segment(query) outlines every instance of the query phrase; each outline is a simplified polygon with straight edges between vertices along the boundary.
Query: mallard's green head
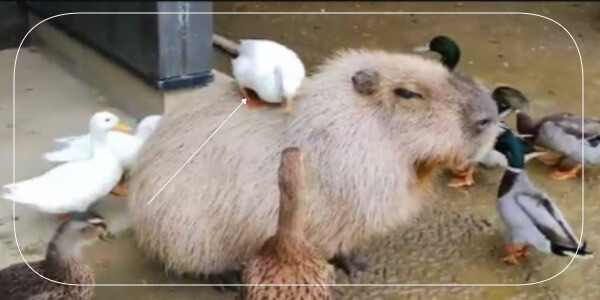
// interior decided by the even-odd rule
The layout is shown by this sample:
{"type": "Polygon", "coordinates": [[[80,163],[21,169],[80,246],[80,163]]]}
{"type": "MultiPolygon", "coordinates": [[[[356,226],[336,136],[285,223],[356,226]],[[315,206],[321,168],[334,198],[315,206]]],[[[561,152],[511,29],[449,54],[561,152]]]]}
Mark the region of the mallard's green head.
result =
{"type": "Polygon", "coordinates": [[[454,70],[460,59],[460,50],[458,45],[455,41],[450,38],[446,36],[436,36],[430,41],[428,46],[430,51],[436,52],[441,55],[441,61],[450,71],[454,70]]]}
{"type": "Polygon", "coordinates": [[[492,97],[496,103],[498,110],[499,115],[502,117],[506,115],[511,111],[515,110],[522,110],[528,106],[529,102],[524,94],[518,90],[511,87],[505,86],[500,86],[495,89],[492,94],[492,97]]]}
{"type": "Polygon", "coordinates": [[[498,151],[504,155],[507,159],[509,167],[516,169],[524,169],[525,163],[525,150],[521,141],[514,135],[510,129],[504,127],[504,132],[500,134],[497,138],[496,143],[494,149],[498,151]]]}

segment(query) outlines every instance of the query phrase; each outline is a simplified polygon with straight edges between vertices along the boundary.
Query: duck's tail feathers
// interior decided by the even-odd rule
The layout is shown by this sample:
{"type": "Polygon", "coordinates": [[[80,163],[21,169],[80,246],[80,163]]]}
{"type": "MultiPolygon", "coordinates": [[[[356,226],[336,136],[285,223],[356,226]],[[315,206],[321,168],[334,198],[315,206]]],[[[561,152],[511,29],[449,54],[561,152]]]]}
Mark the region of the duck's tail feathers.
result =
{"type": "Polygon", "coordinates": [[[43,153],[43,157],[46,161],[53,162],[67,162],[85,159],[90,157],[91,153],[85,151],[85,150],[72,146],[67,146],[62,149],[54,151],[43,153]]]}
{"type": "Polygon", "coordinates": [[[3,187],[2,196],[0,196],[4,199],[16,202],[20,202],[16,194],[17,191],[19,186],[15,183],[11,184],[8,184],[4,186],[3,187]]]}
{"type": "Polygon", "coordinates": [[[239,44],[226,38],[222,36],[217,34],[213,34],[213,44],[217,47],[226,52],[230,55],[234,57],[238,56],[240,52],[240,48],[239,44]]]}
{"type": "Polygon", "coordinates": [[[574,257],[580,259],[586,259],[593,258],[593,252],[587,250],[587,243],[588,242],[584,241],[579,249],[577,247],[568,247],[556,244],[551,244],[551,251],[555,254],[561,256],[567,256],[574,257]]]}

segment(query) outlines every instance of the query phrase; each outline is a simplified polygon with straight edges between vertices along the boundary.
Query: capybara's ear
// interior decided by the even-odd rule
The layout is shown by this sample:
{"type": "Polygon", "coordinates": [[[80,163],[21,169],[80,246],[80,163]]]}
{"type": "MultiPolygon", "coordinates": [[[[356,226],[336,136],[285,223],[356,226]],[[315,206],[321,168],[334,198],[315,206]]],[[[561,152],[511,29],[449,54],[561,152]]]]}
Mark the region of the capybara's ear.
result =
{"type": "Polygon", "coordinates": [[[377,89],[377,88],[380,83],[381,79],[380,74],[376,71],[369,69],[363,69],[356,72],[352,77],[352,82],[355,89],[359,93],[365,95],[370,95],[374,93],[377,89]]]}

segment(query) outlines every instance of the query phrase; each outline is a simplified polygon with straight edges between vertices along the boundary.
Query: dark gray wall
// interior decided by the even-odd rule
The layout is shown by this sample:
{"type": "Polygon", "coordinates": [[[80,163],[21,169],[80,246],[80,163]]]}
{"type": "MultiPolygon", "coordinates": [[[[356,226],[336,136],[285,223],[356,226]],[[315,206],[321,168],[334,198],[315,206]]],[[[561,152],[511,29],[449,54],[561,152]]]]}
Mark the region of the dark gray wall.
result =
{"type": "Polygon", "coordinates": [[[212,80],[212,15],[189,15],[185,12],[210,12],[212,8],[211,2],[49,2],[35,2],[27,1],[27,7],[42,18],[68,12],[177,12],[178,14],[159,15],[155,14],[108,14],[64,15],[49,21],[57,27],[125,67],[159,89],[170,89],[205,84],[212,80]]]}
{"type": "MultiPolygon", "coordinates": [[[[0,50],[8,48],[13,48],[18,47],[29,28],[25,11],[18,5],[16,1],[9,1],[5,2],[0,2],[0,50]]],[[[28,39],[24,44],[24,46],[29,44],[28,39]]]]}

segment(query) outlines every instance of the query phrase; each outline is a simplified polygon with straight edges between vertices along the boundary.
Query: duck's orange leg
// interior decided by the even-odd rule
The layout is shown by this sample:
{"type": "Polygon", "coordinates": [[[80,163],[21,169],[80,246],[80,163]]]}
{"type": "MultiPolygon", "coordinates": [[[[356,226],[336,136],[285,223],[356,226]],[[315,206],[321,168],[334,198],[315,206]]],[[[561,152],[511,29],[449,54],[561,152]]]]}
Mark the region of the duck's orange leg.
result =
{"type": "Polygon", "coordinates": [[[539,161],[549,166],[555,166],[561,162],[562,158],[563,157],[559,154],[551,152],[546,152],[546,153],[542,155],[537,157],[539,161]]]}
{"type": "Polygon", "coordinates": [[[69,220],[70,218],[70,214],[68,213],[58,214],[58,219],[64,222],[69,220]]]}
{"type": "Polygon", "coordinates": [[[556,180],[563,180],[573,178],[577,176],[583,165],[579,164],[567,170],[557,170],[551,173],[551,177],[556,180]]]}
{"type": "Polygon", "coordinates": [[[506,263],[512,265],[519,265],[518,257],[519,258],[527,256],[527,245],[514,244],[510,243],[505,246],[505,247],[507,254],[502,260],[506,263]]]}
{"type": "Polygon", "coordinates": [[[474,174],[476,166],[475,164],[470,164],[465,170],[457,171],[459,172],[453,171],[455,175],[448,184],[449,187],[462,187],[471,186],[475,184],[474,178],[474,174]]]}
{"type": "Polygon", "coordinates": [[[110,193],[117,196],[126,196],[127,194],[127,186],[126,188],[127,177],[126,173],[124,173],[121,178],[117,185],[116,185],[110,193]]]}
{"type": "Polygon", "coordinates": [[[284,98],[282,105],[283,112],[286,114],[289,114],[291,112],[292,108],[292,100],[290,99],[286,99],[284,98]]]}
{"type": "Polygon", "coordinates": [[[246,88],[239,86],[240,94],[241,92],[242,97],[247,99],[246,104],[248,108],[253,109],[260,108],[265,106],[265,103],[262,101],[253,97],[252,93],[248,92],[246,88]]]}
{"type": "Polygon", "coordinates": [[[127,195],[127,189],[124,182],[120,181],[113,189],[111,192],[111,194],[118,196],[122,196],[122,197],[127,195]]]}

